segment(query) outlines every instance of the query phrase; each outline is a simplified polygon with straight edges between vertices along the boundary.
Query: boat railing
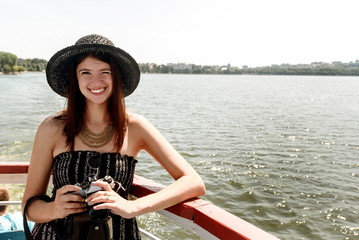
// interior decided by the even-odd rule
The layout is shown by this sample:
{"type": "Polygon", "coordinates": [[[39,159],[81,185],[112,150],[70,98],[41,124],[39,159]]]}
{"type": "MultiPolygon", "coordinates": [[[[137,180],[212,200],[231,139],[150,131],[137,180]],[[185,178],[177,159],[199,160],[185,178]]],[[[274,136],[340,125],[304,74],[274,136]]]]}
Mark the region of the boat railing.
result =
{"type": "MultiPolygon", "coordinates": [[[[258,240],[278,240],[278,238],[236,216],[201,198],[194,198],[157,212],[173,221],[175,223],[191,231],[204,239],[219,239],[258,240]]],[[[28,162],[0,162],[0,183],[25,183],[29,164],[28,162]]],[[[142,197],[162,190],[165,186],[140,176],[135,175],[131,192],[134,197],[142,197]]],[[[157,240],[159,238],[141,228],[141,233],[148,238],[157,240]]]]}
{"type": "MultiPolygon", "coordinates": [[[[153,234],[141,228],[139,228],[140,233],[148,239],[155,240],[160,240],[160,238],[159,238],[153,234]]],[[[21,205],[21,201],[0,201],[0,206],[4,206],[17,205],[21,205]]],[[[0,239],[3,239],[1,238],[2,236],[0,232],[0,234],[0,239]]],[[[4,183],[2,182],[0,181],[0,183],[4,183]]],[[[11,239],[13,238],[8,238],[11,239]]]]}

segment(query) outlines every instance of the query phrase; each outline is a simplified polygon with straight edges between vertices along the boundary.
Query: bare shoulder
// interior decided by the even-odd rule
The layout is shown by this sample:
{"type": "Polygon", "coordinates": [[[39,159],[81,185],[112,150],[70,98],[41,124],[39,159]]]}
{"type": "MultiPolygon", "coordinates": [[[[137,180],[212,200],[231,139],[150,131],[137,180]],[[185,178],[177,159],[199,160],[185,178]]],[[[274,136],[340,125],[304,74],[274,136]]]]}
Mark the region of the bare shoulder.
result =
{"type": "Polygon", "coordinates": [[[149,120],[147,120],[144,116],[137,114],[131,113],[129,114],[128,115],[128,132],[130,136],[135,137],[138,139],[142,139],[140,140],[142,141],[147,137],[151,135],[156,135],[159,133],[157,129],[151,124],[149,120]]]}
{"type": "Polygon", "coordinates": [[[129,138],[133,140],[136,139],[135,141],[140,145],[142,149],[146,148],[146,146],[156,143],[166,142],[164,138],[157,128],[153,125],[143,116],[138,114],[134,114],[132,113],[128,115],[129,122],[128,120],[128,130],[129,138]]]}
{"type": "Polygon", "coordinates": [[[137,114],[129,112],[127,112],[128,118],[128,128],[131,129],[143,129],[148,127],[152,125],[151,124],[144,116],[137,114]]]}
{"type": "Polygon", "coordinates": [[[38,128],[38,134],[49,136],[47,137],[54,136],[60,134],[62,134],[64,125],[64,120],[63,120],[57,116],[52,116],[45,118],[40,124],[38,128]]]}

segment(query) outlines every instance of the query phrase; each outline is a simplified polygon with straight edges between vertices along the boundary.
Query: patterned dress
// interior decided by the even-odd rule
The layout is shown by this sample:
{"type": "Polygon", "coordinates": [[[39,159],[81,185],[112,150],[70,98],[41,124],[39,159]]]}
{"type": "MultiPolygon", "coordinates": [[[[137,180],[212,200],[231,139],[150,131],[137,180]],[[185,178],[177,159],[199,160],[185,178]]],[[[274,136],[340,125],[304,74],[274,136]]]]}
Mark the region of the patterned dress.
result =
{"type": "MultiPolygon", "coordinates": [[[[53,159],[53,194],[52,199],[55,199],[56,190],[65,185],[72,184],[81,183],[90,175],[97,174],[98,178],[102,178],[108,175],[121,184],[125,190],[121,194],[121,196],[127,199],[130,189],[132,185],[135,167],[137,160],[132,157],[125,155],[123,156],[119,153],[104,153],[100,154],[94,151],[76,151],[72,152],[62,152],[53,159]],[[100,156],[101,161],[98,168],[93,168],[89,163],[89,159],[93,156],[100,156]]],[[[138,228],[137,223],[135,218],[129,219],[125,219],[117,215],[112,215],[113,233],[113,240],[141,239],[138,228]]],[[[32,232],[35,239],[48,240],[57,240],[51,223],[44,223],[42,224],[36,224],[32,232]]]]}

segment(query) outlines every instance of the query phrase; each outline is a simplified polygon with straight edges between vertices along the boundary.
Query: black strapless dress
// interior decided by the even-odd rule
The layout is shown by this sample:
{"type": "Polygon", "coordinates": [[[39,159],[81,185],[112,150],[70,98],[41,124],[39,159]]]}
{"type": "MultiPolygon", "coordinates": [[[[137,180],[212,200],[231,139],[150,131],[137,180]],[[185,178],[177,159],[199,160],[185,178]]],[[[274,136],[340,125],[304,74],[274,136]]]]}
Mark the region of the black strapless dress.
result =
{"type": "MultiPolygon", "coordinates": [[[[119,153],[104,153],[100,154],[101,163],[97,170],[89,166],[88,161],[89,158],[95,155],[99,155],[99,153],[94,151],[76,151],[60,153],[53,160],[53,192],[52,199],[55,199],[56,190],[65,185],[72,185],[78,183],[82,183],[87,176],[97,173],[99,179],[107,175],[111,176],[114,180],[119,182],[124,187],[125,191],[122,195],[127,199],[131,187],[133,182],[135,167],[137,160],[132,157],[125,155],[123,156],[119,153]]],[[[137,223],[135,218],[127,219],[117,215],[112,215],[113,227],[113,240],[141,239],[137,223]]],[[[43,223],[41,224],[35,224],[32,234],[37,237],[42,236],[38,239],[49,240],[56,240],[55,235],[50,223],[43,223]]]]}

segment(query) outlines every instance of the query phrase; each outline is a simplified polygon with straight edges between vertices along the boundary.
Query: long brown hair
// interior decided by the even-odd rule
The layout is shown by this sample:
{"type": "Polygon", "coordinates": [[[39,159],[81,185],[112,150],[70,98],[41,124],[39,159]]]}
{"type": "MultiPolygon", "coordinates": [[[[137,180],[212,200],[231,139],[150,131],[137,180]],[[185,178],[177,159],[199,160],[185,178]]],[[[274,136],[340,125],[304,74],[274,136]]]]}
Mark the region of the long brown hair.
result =
{"type": "Polygon", "coordinates": [[[60,117],[65,121],[64,134],[67,138],[66,143],[70,150],[70,151],[74,151],[74,142],[76,137],[85,123],[85,118],[84,120],[86,102],[85,98],[80,91],[77,78],[76,69],[79,63],[83,61],[86,57],[90,56],[107,63],[110,65],[113,82],[113,91],[108,102],[108,111],[110,116],[110,120],[113,125],[115,132],[115,149],[119,152],[122,147],[127,127],[128,119],[126,112],[124,97],[121,81],[121,73],[115,61],[110,57],[106,55],[97,53],[88,53],[86,54],[78,55],[73,61],[69,68],[70,74],[70,86],[67,98],[67,108],[60,117]]]}

